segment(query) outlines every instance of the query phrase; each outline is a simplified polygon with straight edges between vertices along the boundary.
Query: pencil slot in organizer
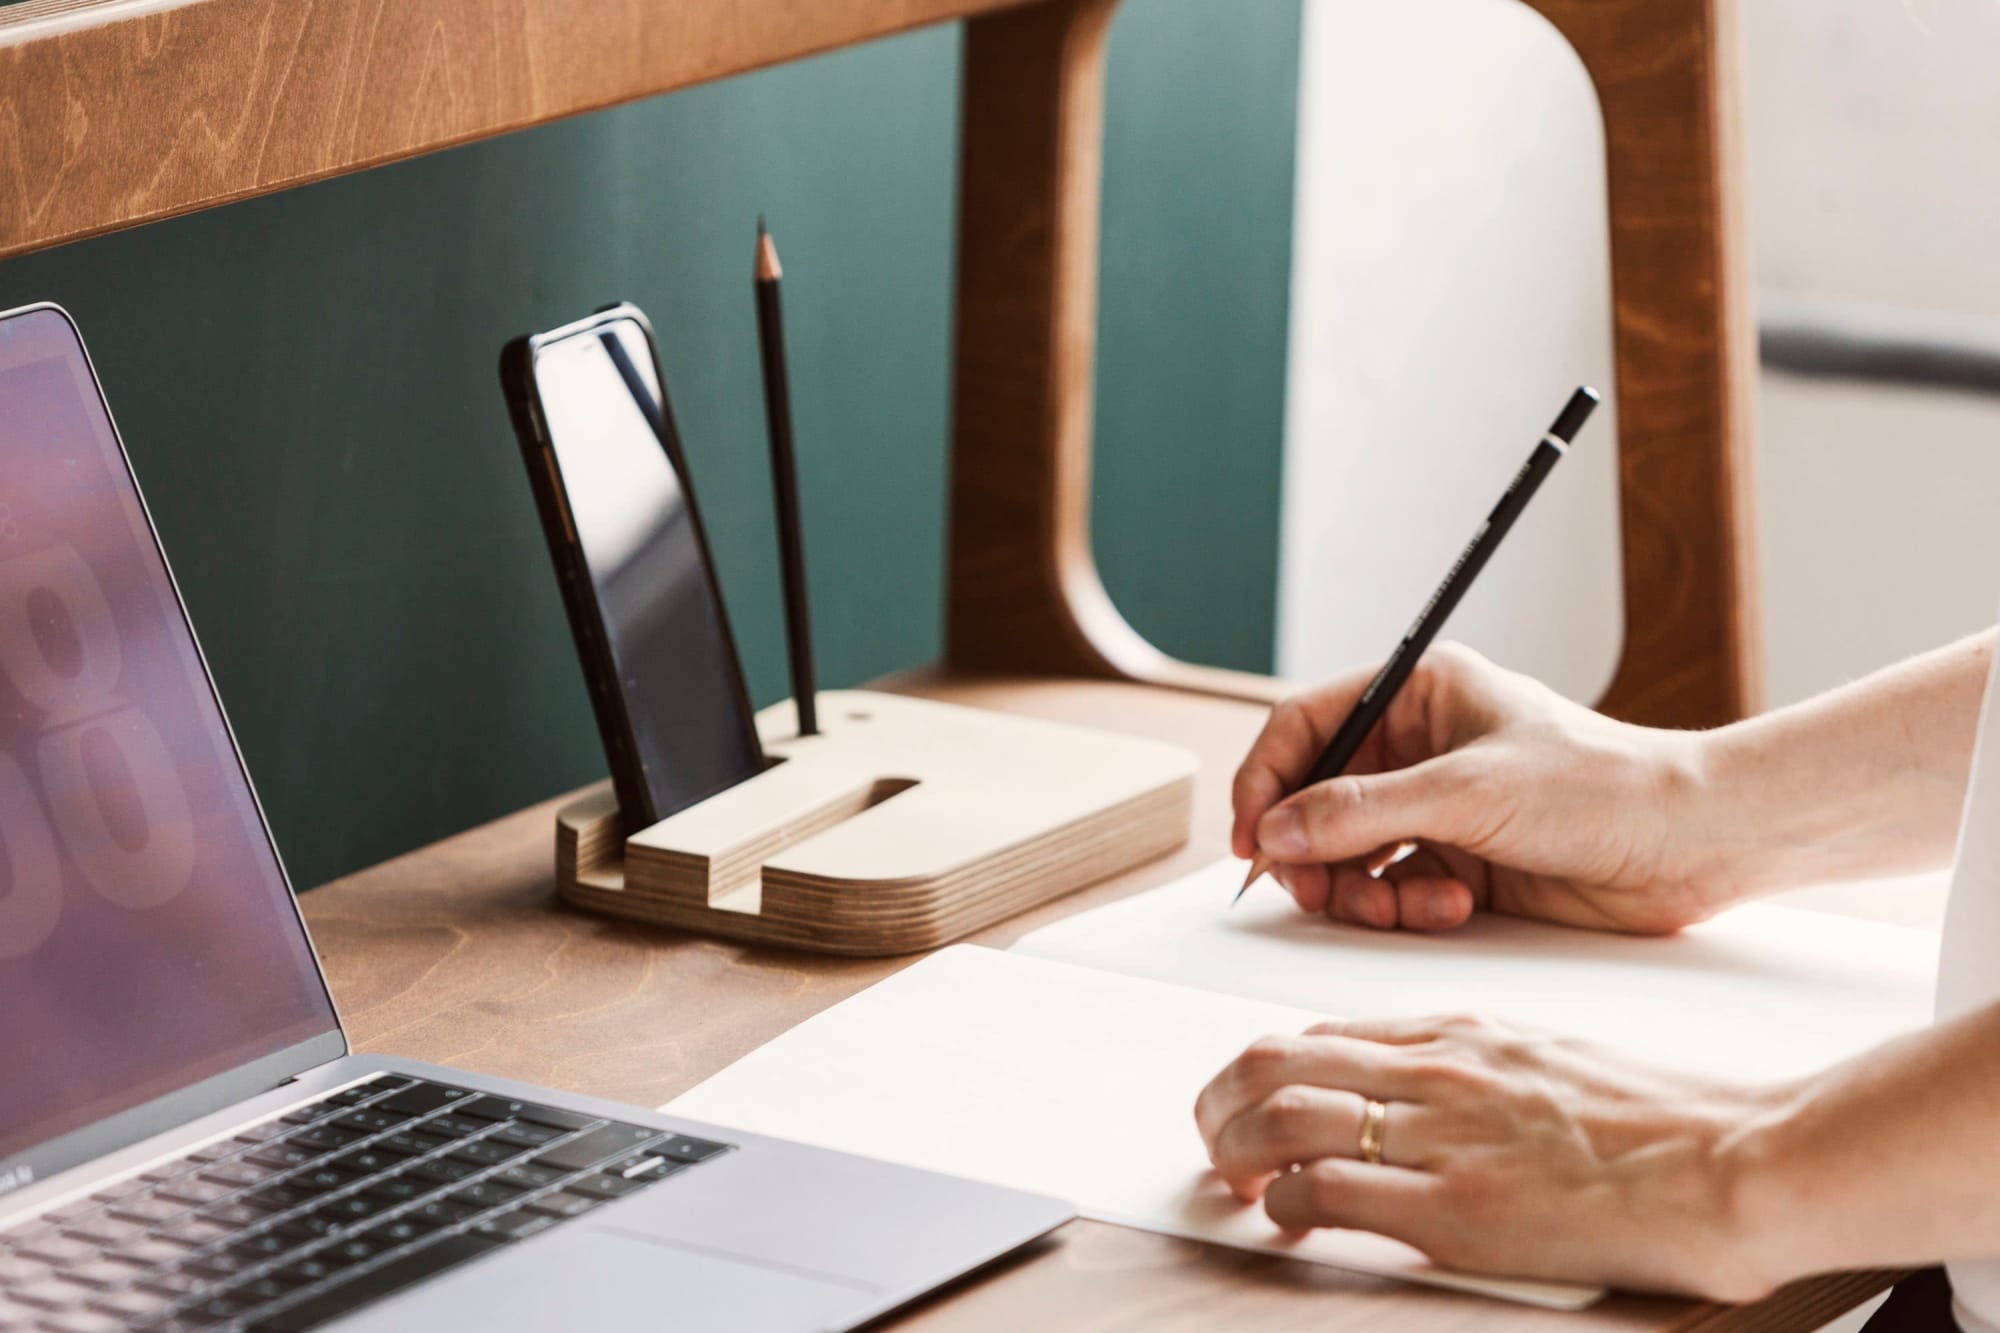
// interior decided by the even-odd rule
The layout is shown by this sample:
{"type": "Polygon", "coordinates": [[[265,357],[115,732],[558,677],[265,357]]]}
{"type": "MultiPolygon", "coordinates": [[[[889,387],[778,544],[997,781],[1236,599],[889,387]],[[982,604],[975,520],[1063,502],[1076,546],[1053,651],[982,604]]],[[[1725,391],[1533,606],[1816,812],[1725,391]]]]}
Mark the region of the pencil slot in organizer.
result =
{"type": "Polygon", "coordinates": [[[789,700],[758,715],[767,752],[783,762],[687,810],[623,839],[608,783],[564,807],[557,817],[557,881],[562,896],[576,906],[684,929],[823,952],[872,956],[931,949],[1185,843],[1190,825],[1194,756],[1160,742],[896,695],[834,690],[818,696],[821,733],[800,738],[789,700]]]}

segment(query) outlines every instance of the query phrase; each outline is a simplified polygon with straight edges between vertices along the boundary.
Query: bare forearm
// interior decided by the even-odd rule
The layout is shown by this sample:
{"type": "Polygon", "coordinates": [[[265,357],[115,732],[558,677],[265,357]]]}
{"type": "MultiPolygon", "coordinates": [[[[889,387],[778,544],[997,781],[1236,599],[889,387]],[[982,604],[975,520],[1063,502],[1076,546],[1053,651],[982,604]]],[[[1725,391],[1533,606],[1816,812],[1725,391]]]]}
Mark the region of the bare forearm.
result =
{"type": "Polygon", "coordinates": [[[1715,863],[1712,873],[1736,882],[1745,896],[1802,885],[1912,872],[1944,866],[1950,859],[1969,774],[1981,699],[1994,652],[1995,634],[1989,630],[1811,700],[1710,733],[1703,741],[1711,820],[1704,851],[1715,863]]]}
{"type": "Polygon", "coordinates": [[[1807,1082],[1773,1111],[1749,1125],[1725,1147],[1740,1206],[1739,1222],[1772,1282],[1835,1269],[1912,1265],[2000,1253],[2000,1027],[1998,1006],[1889,1045],[1807,1082]]]}

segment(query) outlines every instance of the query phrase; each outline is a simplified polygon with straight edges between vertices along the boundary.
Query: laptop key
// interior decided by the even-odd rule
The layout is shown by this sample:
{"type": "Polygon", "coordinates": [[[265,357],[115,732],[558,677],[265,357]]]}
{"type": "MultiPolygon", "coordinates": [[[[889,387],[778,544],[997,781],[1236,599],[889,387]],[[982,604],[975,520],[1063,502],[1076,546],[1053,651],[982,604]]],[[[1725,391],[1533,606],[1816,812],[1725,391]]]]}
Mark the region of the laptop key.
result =
{"type": "Polygon", "coordinates": [[[461,1188],[446,1196],[446,1201],[481,1210],[506,1204],[520,1197],[521,1192],[491,1179],[461,1188]]]}
{"type": "Polygon", "coordinates": [[[529,1122],[516,1122],[504,1126],[495,1132],[488,1141],[496,1140],[529,1148],[540,1147],[562,1137],[562,1131],[529,1122]]]}
{"type": "Polygon", "coordinates": [[[171,1299],[189,1296],[203,1286],[199,1279],[183,1271],[175,1271],[150,1274],[142,1278],[137,1284],[140,1289],[158,1294],[171,1299]]]}
{"type": "Polygon", "coordinates": [[[57,1232],[50,1232],[16,1244],[15,1253],[31,1258],[40,1259],[53,1264],[69,1264],[82,1262],[93,1257],[97,1251],[93,1245],[57,1232]]]}
{"type": "Polygon", "coordinates": [[[692,1164],[703,1161],[727,1151],[730,1145],[677,1134],[662,1143],[651,1145],[651,1150],[671,1159],[692,1164]]]}
{"type": "Polygon", "coordinates": [[[86,1197],[42,1215],[41,1221],[51,1224],[65,1227],[84,1217],[88,1216],[98,1211],[98,1204],[86,1197]]]}
{"type": "Polygon", "coordinates": [[[375,1150],[393,1151],[408,1156],[422,1156],[445,1146],[450,1141],[443,1138],[411,1132],[401,1132],[379,1140],[370,1146],[375,1150]]]}
{"type": "Polygon", "coordinates": [[[233,1229],[239,1229],[256,1224],[272,1210],[260,1209],[243,1202],[230,1202],[212,1206],[198,1212],[192,1220],[211,1223],[233,1229]]]}
{"type": "Polygon", "coordinates": [[[275,1270],[268,1276],[291,1289],[320,1282],[340,1270],[338,1265],[314,1255],[275,1270]]]}
{"type": "Polygon", "coordinates": [[[352,1149],[330,1160],[326,1165],[364,1175],[372,1175],[400,1167],[407,1159],[408,1155],[374,1146],[352,1149]]]}
{"type": "Polygon", "coordinates": [[[264,1276],[233,1289],[229,1294],[253,1305],[266,1305],[293,1291],[296,1286],[286,1284],[270,1276],[264,1276]]]}
{"type": "Polygon", "coordinates": [[[111,1217],[106,1213],[77,1220],[64,1234],[70,1237],[100,1248],[119,1245],[144,1234],[147,1228],[143,1224],[111,1217]]]}
{"type": "Polygon", "coordinates": [[[46,1310],[62,1310],[81,1305],[88,1294],[84,1288],[51,1278],[46,1278],[33,1283],[8,1289],[7,1296],[12,1302],[46,1310]]]}
{"type": "Polygon", "coordinates": [[[256,1263],[285,1254],[299,1247],[299,1242],[274,1230],[241,1238],[227,1247],[230,1252],[248,1257],[256,1263]]]}
{"type": "Polygon", "coordinates": [[[400,1248],[417,1240],[433,1234],[436,1229],[406,1217],[400,1217],[371,1228],[362,1234],[362,1238],[378,1244],[385,1250],[400,1248]]]}
{"type": "Polygon", "coordinates": [[[249,1326],[253,1333],[295,1333],[315,1327],[450,1268],[479,1257],[502,1245],[500,1240],[471,1233],[448,1235],[411,1253],[349,1279],[277,1313],[254,1320],[249,1326]]]}
{"type": "Polygon", "coordinates": [[[329,1236],[339,1229],[342,1224],[337,1218],[314,1211],[289,1219],[273,1228],[275,1233],[303,1244],[329,1236]]]}
{"type": "Polygon", "coordinates": [[[346,1267],[364,1262],[377,1256],[385,1249],[379,1242],[357,1235],[341,1240],[324,1250],[317,1252],[316,1256],[346,1267]]]}
{"type": "Polygon", "coordinates": [[[330,1124],[321,1125],[292,1134],[282,1141],[287,1145],[330,1152],[344,1148],[360,1140],[364,1135],[354,1131],[330,1124]]]}
{"type": "Polygon", "coordinates": [[[468,1162],[481,1166],[497,1165],[508,1161],[529,1151],[528,1147],[489,1138],[463,1144],[448,1155],[450,1159],[468,1162]]]}
{"type": "Polygon", "coordinates": [[[46,1262],[0,1251],[0,1288],[26,1283],[47,1273],[49,1266],[46,1262]]]}
{"type": "Polygon", "coordinates": [[[395,1205],[388,1201],[366,1194],[355,1194],[334,1201],[315,1211],[348,1223],[366,1220],[388,1210],[395,1205]]]}
{"type": "Polygon", "coordinates": [[[154,1268],[173,1263],[185,1258],[193,1247],[172,1241],[156,1234],[121,1246],[107,1257],[142,1268],[154,1268]]]}
{"type": "Polygon", "coordinates": [[[426,1121],[417,1127],[424,1132],[453,1139],[471,1138],[490,1128],[489,1123],[454,1115],[440,1115],[426,1121]]]}
{"type": "Polygon", "coordinates": [[[596,1122],[596,1118],[528,1102],[511,1100],[494,1096],[483,1096],[456,1109],[455,1114],[491,1121],[521,1120],[566,1132],[584,1128],[596,1122]]]}
{"type": "Polygon", "coordinates": [[[126,1327],[122,1321],[107,1314],[89,1309],[69,1311],[52,1316],[40,1322],[39,1327],[49,1333],[120,1333],[126,1327]]]}
{"type": "Polygon", "coordinates": [[[536,1163],[569,1172],[591,1167],[609,1158],[625,1153],[649,1140],[660,1136],[662,1131],[613,1121],[543,1152],[534,1159],[536,1163]]]}
{"type": "Polygon", "coordinates": [[[175,1322],[191,1324],[196,1327],[226,1323],[246,1313],[255,1307],[256,1302],[230,1294],[223,1294],[209,1297],[184,1310],[177,1313],[175,1322]]]}
{"type": "Polygon", "coordinates": [[[278,1184],[259,1188],[244,1196],[242,1201],[252,1207],[268,1212],[286,1211],[316,1197],[315,1193],[286,1184],[278,1184]]]}
{"type": "Polygon", "coordinates": [[[468,1163],[442,1158],[419,1163],[410,1169],[409,1174],[441,1184],[455,1184],[479,1172],[481,1168],[468,1163]]]}
{"type": "Polygon", "coordinates": [[[363,1187],[363,1193],[393,1204],[399,1204],[407,1202],[431,1192],[439,1187],[436,1183],[411,1175],[394,1175],[370,1182],[363,1187]]]}
{"type": "Polygon", "coordinates": [[[565,1173],[554,1169],[529,1163],[516,1163],[497,1173],[492,1179],[523,1189],[534,1189],[553,1183],[565,1173]]]}
{"type": "Polygon", "coordinates": [[[329,1192],[345,1187],[360,1178],[358,1173],[341,1169],[329,1163],[308,1169],[290,1178],[286,1183],[292,1187],[317,1193],[329,1192]]]}
{"type": "Polygon", "coordinates": [[[172,1297],[138,1287],[132,1287],[121,1291],[105,1293],[91,1297],[89,1303],[90,1308],[128,1319],[135,1320],[157,1313],[171,1303],[172,1297]]]}
{"type": "Polygon", "coordinates": [[[234,1192],[234,1186],[196,1177],[189,1177],[162,1184],[157,1193],[157,1198],[190,1206],[198,1206],[213,1203],[226,1197],[234,1192]]]}
{"type": "Polygon", "coordinates": [[[642,1188],[644,1182],[630,1180],[618,1175],[599,1173],[568,1182],[564,1187],[567,1191],[606,1201],[622,1197],[642,1188]]]}
{"type": "Polygon", "coordinates": [[[249,1145],[262,1144],[281,1137],[290,1131],[291,1127],[280,1120],[270,1120],[250,1127],[238,1133],[235,1137],[237,1143],[249,1145]]]}
{"type": "Polygon", "coordinates": [[[152,1234],[153,1240],[176,1243],[192,1248],[205,1245],[230,1234],[237,1229],[234,1225],[190,1216],[156,1229],[152,1234]]]}
{"type": "Polygon", "coordinates": [[[602,1172],[630,1181],[648,1184],[689,1168],[689,1163],[671,1161],[648,1149],[616,1159],[602,1167],[602,1172]]]}
{"type": "Polygon", "coordinates": [[[503,1241],[514,1241],[525,1239],[557,1225],[560,1219],[523,1208],[499,1214],[474,1227],[474,1233],[503,1241]]]}
{"type": "Polygon", "coordinates": [[[418,1207],[405,1215],[438,1227],[451,1226],[465,1221],[475,1215],[478,1210],[444,1200],[435,1200],[418,1207]]]}
{"type": "Polygon", "coordinates": [[[202,1279],[215,1280],[230,1277],[250,1267],[256,1262],[253,1258],[225,1249],[206,1254],[187,1263],[182,1271],[202,1279]]]}
{"type": "Polygon", "coordinates": [[[163,1222],[188,1210],[187,1205],[150,1195],[139,1195],[111,1204],[108,1210],[112,1216],[148,1223],[163,1222]]]}
{"type": "Polygon", "coordinates": [[[408,1116],[420,1116],[467,1100],[476,1095],[470,1090],[420,1081],[374,1104],[379,1109],[408,1116]]]}
{"type": "Polygon", "coordinates": [[[407,1122],[411,1117],[406,1114],[365,1107],[348,1111],[335,1117],[330,1123],[345,1128],[368,1134],[378,1133],[395,1128],[407,1122]]]}
{"type": "Polygon", "coordinates": [[[530,1210],[559,1218],[573,1218],[600,1206],[603,1200],[563,1191],[559,1191],[530,1200],[525,1206],[530,1210]]]}
{"type": "Polygon", "coordinates": [[[209,1167],[197,1178],[221,1186],[223,1193],[266,1180],[294,1167],[304,1167],[313,1157],[306,1149],[289,1149],[285,1147],[267,1147],[245,1157],[237,1157],[209,1167]]]}

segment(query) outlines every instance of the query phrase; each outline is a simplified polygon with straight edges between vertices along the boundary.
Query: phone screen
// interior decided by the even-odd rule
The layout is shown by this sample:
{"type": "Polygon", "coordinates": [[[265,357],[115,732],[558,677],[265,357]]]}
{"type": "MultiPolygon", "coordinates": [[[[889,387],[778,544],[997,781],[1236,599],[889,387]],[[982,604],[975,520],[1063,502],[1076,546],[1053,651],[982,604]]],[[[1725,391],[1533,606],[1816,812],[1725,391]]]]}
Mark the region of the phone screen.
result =
{"type": "Polygon", "coordinates": [[[637,320],[614,319],[536,348],[534,374],[560,490],[567,498],[569,534],[591,586],[605,650],[625,716],[622,729],[600,715],[615,777],[638,777],[644,793],[618,791],[628,828],[662,819],[761,771],[763,764],[739,664],[685,479],[665,441],[673,438],[649,337],[637,320]],[[650,808],[632,809],[642,798],[650,808]]]}

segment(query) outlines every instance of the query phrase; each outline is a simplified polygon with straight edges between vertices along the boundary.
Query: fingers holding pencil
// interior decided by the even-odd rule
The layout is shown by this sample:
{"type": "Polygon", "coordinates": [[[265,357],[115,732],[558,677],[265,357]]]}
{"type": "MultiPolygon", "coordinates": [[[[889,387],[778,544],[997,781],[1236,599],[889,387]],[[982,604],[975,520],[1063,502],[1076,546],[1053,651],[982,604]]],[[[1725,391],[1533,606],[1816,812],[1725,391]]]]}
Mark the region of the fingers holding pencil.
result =
{"type": "MultiPolygon", "coordinates": [[[[1363,788],[1355,782],[1338,789],[1331,779],[1359,772],[1365,752],[1373,745],[1379,769],[1382,725],[1444,625],[1597,406],[1600,396],[1586,385],[1575,390],[1547,432],[1543,434],[1385,663],[1354,695],[1317,755],[1307,763],[1313,742],[1353,684],[1354,676],[1305,699],[1277,706],[1236,781],[1236,821],[1231,841],[1238,854],[1253,860],[1233,905],[1274,862],[1308,859],[1306,815],[1341,797],[1361,808],[1363,788]],[[1262,806],[1254,830],[1246,827],[1246,809],[1262,806]],[[1302,786],[1308,791],[1273,807],[1271,801],[1302,786]]],[[[1411,831],[1404,829],[1381,841],[1399,841],[1411,831]]],[[[1387,789],[1391,779],[1372,784],[1387,789]]]]}

